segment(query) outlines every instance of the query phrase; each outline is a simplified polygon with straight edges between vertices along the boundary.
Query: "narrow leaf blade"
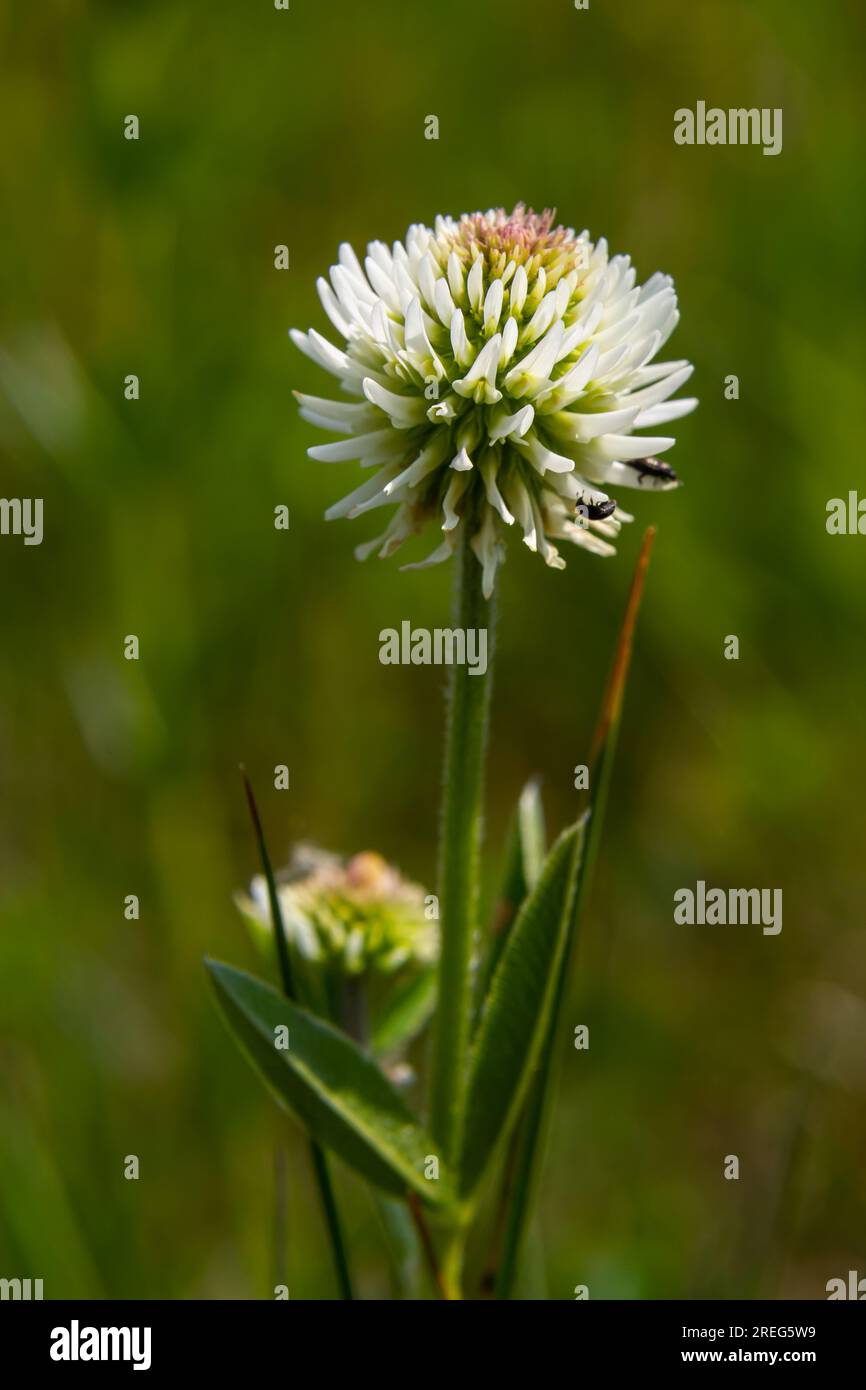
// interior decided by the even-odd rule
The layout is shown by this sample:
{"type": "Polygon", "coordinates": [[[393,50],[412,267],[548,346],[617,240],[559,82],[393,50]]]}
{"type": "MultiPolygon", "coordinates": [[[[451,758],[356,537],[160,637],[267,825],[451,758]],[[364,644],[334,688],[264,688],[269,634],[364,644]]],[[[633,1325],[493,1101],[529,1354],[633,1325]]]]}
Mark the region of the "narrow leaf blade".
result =
{"type": "Polygon", "coordinates": [[[236,1040],[277,1100],[289,1108],[314,1137],[380,1189],[403,1197],[409,1187],[433,1204],[446,1204],[452,1194],[441,1166],[438,1182],[424,1178],[425,1161],[433,1151],[432,1143],[380,1069],[350,1038],[285,998],[261,980],[220,962],[206,961],[219,1005],[236,1040]],[[282,1026],[288,1030],[289,1047],[276,1047],[276,1030],[282,1026]]]}
{"type": "Polygon", "coordinates": [[[481,1014],[471,1056],[460,1163],[460,1184],[463,1194],[476,1188],[497,1146],[505,1136],[526,1095],[548,1025],[560,965],[567,940],[582,851],[585,825],[583,820],[563,832],[551,850],[538,883],[519,912],[505,946],[481,1014]]]}
{"type": "Polygon", "coordinates": [[[591,886],[593,870],[598,853],[630,665],[635,630],[656,529],[647,528],[638,557],[609,676],[600,707],[590,755],[590,790],[591,810],[567,943],[559,970],[559,976],[539,1066],[529,1092],[511,1157],[508,1207],[496,1280],[496,1298],[512,1297],[524,1233],[540,1169],[554,1079],[555,1037],[575,936],[591,886]]]}
{"type": "Polygon", "coordinates": [[[619,731],[637,621],[655,536],[655,528],[651,527],[645,532],[635,569],[611,669],[600,709],[590,754],[590,793],[592,813],[581,876],[578,911],[588,895],[600,842],[619,731]]]}

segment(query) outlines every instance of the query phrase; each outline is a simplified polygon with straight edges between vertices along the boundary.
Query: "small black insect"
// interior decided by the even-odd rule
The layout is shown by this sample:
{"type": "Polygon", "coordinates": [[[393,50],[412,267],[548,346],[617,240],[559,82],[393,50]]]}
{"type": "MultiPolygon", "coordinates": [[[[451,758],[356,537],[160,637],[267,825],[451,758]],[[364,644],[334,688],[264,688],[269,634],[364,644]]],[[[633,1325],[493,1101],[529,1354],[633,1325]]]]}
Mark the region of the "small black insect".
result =
{"type": "Polygon", "coordinates": [[[603,520],[611,516],[616,509],[617,504],[614,500],[610,499],[602,503],[598,504],[580,503],[581,510],[585,510],[585,514],[589,520],[603,520]]]}
{"type": "Polygon", "coordinates": [[[654,457],[648,457],[641,460],[632,461],[631,465],[639,475],[639,485],[643,484],[645,478],[659,478],[672,482],[678,481],[675,471],[667,464],[654,457]]]}

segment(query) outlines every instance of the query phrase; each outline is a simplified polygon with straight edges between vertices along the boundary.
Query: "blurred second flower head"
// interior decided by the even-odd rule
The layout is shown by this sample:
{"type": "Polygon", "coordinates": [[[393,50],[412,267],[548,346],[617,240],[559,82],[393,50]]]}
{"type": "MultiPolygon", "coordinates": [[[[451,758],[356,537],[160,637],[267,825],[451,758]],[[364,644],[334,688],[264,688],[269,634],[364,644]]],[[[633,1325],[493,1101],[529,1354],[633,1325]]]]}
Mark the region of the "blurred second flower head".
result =
{"type": "MultiPolygon", "coordinates": [[[[368,850],[345,859],[311,845],[299,845],[294,848],[288,867],[277,875],[278,897],[289,942],[304,959],[332,967],[349,976],[372,971],[389,975],[410,964],[431,965],[438,955],[438,923],[427,919],[423,889],[405,878],[379,854],[368,850]]],[[[272,927],[266,881],[261,874],[252,880],[248,894],[238,894],[238,906],[254,927],[270,932],[272,927]]]]}

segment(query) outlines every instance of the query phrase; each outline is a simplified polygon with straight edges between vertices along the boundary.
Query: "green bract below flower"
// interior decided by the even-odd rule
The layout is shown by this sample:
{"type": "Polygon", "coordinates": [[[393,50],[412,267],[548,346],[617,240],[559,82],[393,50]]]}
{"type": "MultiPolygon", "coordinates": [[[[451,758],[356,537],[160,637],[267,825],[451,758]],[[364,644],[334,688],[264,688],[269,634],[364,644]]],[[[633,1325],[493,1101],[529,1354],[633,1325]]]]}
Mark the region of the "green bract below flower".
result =
{"type": "Polygon", "coordinates": [[[678,485],[675,472],[657,457],[675,443],[672,437],[633,434],[667,424],[693,410],[695,399],[669,400],[694,370],[687,361],[653,362],[679,320],[672,279],[658,273],[639,287],[628,256],[609,257],[607,243],[553,224],[553,213],[536,214],[519,204],[510,215],[501,209],[411,227],[403,244],[370,243],[363,268],[349,245],[340,246],[338,264],[317,284],[324,309],[346,345],[339,349],[315,331],[291,333],[296,346],[338,379],[348,403],[297,394],[303,418],[349,438],[309,449],[311,457],[331,463],[357,459],[374,474],[326,513],[327,517],[354,516],[392,503],[399,506],[383,534],[357,548],[358,558],[389,554],[432,521],[445,538],[416,568],[446,560],[464,528],[482,568],[485,596],[491,595],[507,528],[518,526],[526,545],[556,569],[565,565],[554,542],[566,540],[602,556],[614,553],[610,541],[629,517],[608,494],[608,487],[667,489],[678,485]]]}
{"type": "MultiPolygon", "coordinates": [[[[438,923],[426,918],[424,890],[405,879],[377,853],[363,851],[347,861],[306,844],[295,848],[289,867],[276,879],[279,903],[290,944],[304,960],[331,968],[346,976],[359,976],[367,973],[392,974],[406,966],[433,964],[438,955],[438,923]]],[[[250,894],[238,896],[238,906],[254,927],[271,932],[272,928],[265,877],[257,876],[250,885],[250,894]]]]}

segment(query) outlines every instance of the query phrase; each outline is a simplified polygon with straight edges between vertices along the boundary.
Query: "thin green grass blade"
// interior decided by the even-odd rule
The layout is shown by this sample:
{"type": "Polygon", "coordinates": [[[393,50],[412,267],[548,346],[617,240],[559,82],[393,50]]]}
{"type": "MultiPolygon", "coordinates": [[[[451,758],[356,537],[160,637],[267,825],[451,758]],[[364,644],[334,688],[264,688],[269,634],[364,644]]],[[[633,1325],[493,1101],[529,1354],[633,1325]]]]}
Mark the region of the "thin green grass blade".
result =
{"type": "Polygon", "coordinates": [[[246,771],[242,766],[241,774],[251,818],[253,825],[262,868],[266,883],[281,980],[286,997],[293,1000],[298,998],[291,962],[287,935],[278,896],[275,877],[266,842],[256,800],[246,771]]]}
{"type": "MultiPolygon", "coordinates": [[[[300,979],[296,979],[292,966],[289,943],[278,895],[275,877],[255,796],[245,769],[241,767],[241,775],[257,842],[262,870],[265,877],[280,974],[285,995],[290,1000],[308,1004],[300,979]]],[[[310,1156],[322,1211],[330,1242],[341,1299],[352,1302],[354,1294],[346,1244],[327,1157],[315,1139],[309,1139],[310,1156]]]]}

